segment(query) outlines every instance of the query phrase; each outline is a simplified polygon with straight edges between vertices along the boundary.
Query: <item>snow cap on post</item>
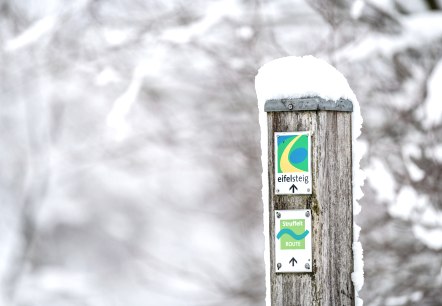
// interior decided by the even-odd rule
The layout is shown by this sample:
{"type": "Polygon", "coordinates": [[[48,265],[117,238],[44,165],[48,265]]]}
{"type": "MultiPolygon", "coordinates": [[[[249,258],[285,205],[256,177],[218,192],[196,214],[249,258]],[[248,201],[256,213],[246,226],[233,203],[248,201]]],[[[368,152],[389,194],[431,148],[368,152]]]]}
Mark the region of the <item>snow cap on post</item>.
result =
{"type": "Polygon", "coordinates": [[[290,56],[271,61],[260,68],[256,80],[256,88],[259,104],[265,103],[264,111],[291,111],[312,110],[353,111],[353,106],[352,101],[356,100],[355,96],[348,84],[344,76],[334,68],[324,61],[311,56],[298,57],[290,56]]]}
{"type": "MultiPolygon", "coordinates": [[[[270,104],[281,111],[324,110],[331,110],[340,111],[351,103],[352,107],[352,117],[353,166],[353,205],[354,215],[358,215],[361,209],[357,201],[363,197],[362,186],[366,176],[360,168],[360,161],[363,154],[362,146],[356,139],[360,136],[363,121],[358,100],[353,92],[344,76],[332,66],[323,60],[308,55],[303,57],[291,56],[276,59],[267,63],[260,68],[255,78],[255,86],[260,114],[260,122],[263,142],[267,135],[265,111],[265,106],[270,104]],[[306,109],[310,106],[314,109],[306,109]]],[[[264,151],[262,158],[267,158],[264,151]]]]}

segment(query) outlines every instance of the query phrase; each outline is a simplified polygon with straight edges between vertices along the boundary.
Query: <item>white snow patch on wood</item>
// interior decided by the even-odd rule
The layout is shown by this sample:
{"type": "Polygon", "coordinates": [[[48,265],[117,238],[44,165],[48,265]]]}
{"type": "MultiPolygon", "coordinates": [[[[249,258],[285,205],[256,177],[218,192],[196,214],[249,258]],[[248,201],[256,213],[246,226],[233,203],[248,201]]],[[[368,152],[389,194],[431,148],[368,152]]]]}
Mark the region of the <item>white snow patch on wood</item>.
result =
{"type": "Polygon", "coordinates": [[[8,41],[5,45],[4,49],[8,52],[12,52],[27,46],[39,40],[40,38],[49,33],[54,29],[57,21],[57,18],[53,16],[49,16],[42,18],[34,23],[28,28],[16,37],[8,41]]]}
{"type": "Polygon", "coordinates": [[[428,81],[427,86],[427,97],[424,104],[425,112],[425,117],[424,121],[425,126],[429,127],[438,124],[442,119],[442,64],[442,60],[440,60],[434,69],[428,81]]]}
{"type": "Polygon", "coordinates": [[[116,141],[121,141],[128,135],[130,131],[130,127],[126,119],[133,105],[136,101],[137,97],[142,85],[145,72],[145,68],[143,64],[136,67],[133,73],[132,79],[128,87],[125,92],[120,95],[115,101],[111,110],[107,116],[106,122],[112,133],[116,141]]]}

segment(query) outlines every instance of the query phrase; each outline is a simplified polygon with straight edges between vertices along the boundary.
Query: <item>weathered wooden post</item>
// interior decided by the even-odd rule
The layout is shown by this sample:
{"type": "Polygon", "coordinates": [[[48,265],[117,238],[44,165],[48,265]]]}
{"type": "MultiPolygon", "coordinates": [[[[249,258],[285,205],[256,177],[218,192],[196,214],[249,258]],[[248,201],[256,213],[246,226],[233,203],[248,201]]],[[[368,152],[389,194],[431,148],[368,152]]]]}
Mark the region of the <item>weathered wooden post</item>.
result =
{"type": "MultiPolygon", "coordinates": [[[[353,105],[348,85],[343,76],[326,63],[311,57],[301,58],[285,58],[260,69],[256,82],[259,103],[264,105],[264,112],[267,118],[267,139],[262,141],[267,141],[268,179],[268,189],[264,186],[263,198],[268,201],[268,212],[264,218],[268,218],[267,228],[268,232],[268,271],[270,279],[270,301],[272,306],[308,305],[355,305],[355,294],[352,274],[354,267],[352,245],[353,247],[352,120],[353,105]],[[284,77],[290,77],[290,83],[286,85],[274,84],[284,77]],[[330,69],[334,70],[344,81],[336,76],[330,69]],[[323,91],[322,86],[330,88],[323,91]],[[268,198],[264,194],[267,190],[268,198]]],[[[265,128],[260,117],[261,130],[265,128]]],[[[263,151],[263,163],[266,155],[263,151]]]]}

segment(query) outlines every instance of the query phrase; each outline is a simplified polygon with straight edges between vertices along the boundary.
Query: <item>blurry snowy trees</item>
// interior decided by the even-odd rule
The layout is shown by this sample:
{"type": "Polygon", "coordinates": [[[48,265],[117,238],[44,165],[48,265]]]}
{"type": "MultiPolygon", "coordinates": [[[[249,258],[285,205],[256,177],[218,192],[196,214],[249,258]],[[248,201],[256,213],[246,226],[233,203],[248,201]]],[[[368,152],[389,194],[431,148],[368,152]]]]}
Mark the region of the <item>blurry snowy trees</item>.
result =
{"type": "Polygon", "coordinates": [[[259,135],[254,80],[257,68],[267,61],[280,56],[311,54],[326,59],[343,72],[359,99],[364,117],[365,166],[368,174],[361,216],[366,278],[362,295],[367,305],[436,305],[441,299],[442,201],[442,60],[442,4],[438,1],[240,1],[121,1],[3,0],[0,4],[0,219],[0,274],[3,305],[264,305],[264,276],[259,135]]]}

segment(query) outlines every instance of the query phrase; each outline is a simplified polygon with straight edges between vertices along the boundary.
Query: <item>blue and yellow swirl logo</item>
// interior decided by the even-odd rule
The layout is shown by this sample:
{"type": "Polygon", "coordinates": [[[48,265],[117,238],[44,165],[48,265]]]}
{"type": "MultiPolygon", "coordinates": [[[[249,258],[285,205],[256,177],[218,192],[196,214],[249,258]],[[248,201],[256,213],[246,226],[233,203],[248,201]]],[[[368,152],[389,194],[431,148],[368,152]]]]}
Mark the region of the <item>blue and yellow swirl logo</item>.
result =
{"type": "Polygon", "coordinates": [[[297,135],[279,135],[277,138],[277,153],[278,169],[278,173],[297,173],[308,172],[308,167],[309,163],[308,158],[308,134],[299,134],[297,135]]]}

